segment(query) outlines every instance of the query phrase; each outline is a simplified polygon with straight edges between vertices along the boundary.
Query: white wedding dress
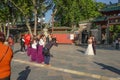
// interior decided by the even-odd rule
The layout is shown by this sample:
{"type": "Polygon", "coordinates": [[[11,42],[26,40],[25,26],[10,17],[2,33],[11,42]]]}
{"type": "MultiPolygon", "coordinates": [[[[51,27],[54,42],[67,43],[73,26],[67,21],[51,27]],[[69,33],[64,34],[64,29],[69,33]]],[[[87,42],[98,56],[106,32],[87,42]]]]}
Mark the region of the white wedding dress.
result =
{"type": "Polygon", "coordinates": [[[94,55],[93,46],[92,48],[92,43],[91,43],[89,44],[88,45],[88,46],[85,52],[85,55],[94,55]]]}

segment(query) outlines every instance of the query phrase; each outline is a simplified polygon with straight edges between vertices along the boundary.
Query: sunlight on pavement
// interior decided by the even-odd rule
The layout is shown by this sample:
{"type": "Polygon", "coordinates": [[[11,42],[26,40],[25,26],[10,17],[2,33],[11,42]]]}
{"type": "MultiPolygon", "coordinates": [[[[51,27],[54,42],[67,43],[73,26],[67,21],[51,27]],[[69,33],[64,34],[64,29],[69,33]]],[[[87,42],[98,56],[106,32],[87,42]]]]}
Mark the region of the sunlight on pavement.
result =
{"type": "Polygon", "coordinates": [[[110,77],[98,75],[89,73],[82,72],[73,70],[65,69],[51,66],[47,66],[43,64],[40,64],[32,62],[25,61],[18,59],[13,59],[13,61],[19,63],[17,62],[24,64],[26,64],[38,67],[42,67],[53,70],[64,72],[73,74],[83,76],[89,77],[101,80],[120,80],[120,79],[110,77]]]}

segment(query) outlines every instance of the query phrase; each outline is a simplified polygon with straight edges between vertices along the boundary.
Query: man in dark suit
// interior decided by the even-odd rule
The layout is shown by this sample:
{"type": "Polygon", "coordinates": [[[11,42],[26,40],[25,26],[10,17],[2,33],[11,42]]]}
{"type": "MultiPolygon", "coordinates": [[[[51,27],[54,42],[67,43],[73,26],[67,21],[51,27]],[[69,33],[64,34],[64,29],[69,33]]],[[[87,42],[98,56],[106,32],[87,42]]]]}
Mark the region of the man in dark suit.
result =
{"type": "Polygon", "coordinates": [[[92,39],[92,45],[95,56],[96,54],[96,40],[94,36],[95,35],[91,35],[92,39]]]}

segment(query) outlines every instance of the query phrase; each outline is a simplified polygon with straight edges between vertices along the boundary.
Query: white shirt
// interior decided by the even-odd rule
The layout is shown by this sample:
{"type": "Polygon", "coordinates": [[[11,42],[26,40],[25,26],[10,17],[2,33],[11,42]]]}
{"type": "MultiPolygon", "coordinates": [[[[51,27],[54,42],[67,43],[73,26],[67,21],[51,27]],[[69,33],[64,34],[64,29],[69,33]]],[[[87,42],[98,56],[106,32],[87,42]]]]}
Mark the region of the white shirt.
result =
{"type": "Polygon", "coordinates": [[[73,40],[74,38],[74,34],[70,34],[70,40],[73,40]]]}
{"type": "Polygon", "coordinates": [[[45,43],[43,39],[40,39],[39,42],[39,44],[43,46],[44,48],[45,43]]]}
{"type": "Polygon", "coordinates": [[[24,41],[26,40],[22,39],[23,42],[26,42],[24,41]]]}
{"type": "Polygon", "coordinates": [[[33,47],[31,48],[37,49],[37,42],[35,42],[31,45],[33,47]]]}

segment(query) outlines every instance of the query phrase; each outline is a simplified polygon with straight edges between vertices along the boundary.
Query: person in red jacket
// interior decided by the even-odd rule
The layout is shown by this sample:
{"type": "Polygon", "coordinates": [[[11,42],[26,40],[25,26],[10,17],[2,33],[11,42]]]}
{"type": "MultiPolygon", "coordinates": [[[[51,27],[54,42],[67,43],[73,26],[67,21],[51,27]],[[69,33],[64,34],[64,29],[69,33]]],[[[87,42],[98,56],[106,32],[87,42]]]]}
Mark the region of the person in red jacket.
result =
{"type": "Polygon", "coordinates": [[[4,44],[5,38],[4,34],[0,32],[0,80],[10,80],[11,70],[11,62],[13,54],[13,52],[10,46],[4,44]]]}

